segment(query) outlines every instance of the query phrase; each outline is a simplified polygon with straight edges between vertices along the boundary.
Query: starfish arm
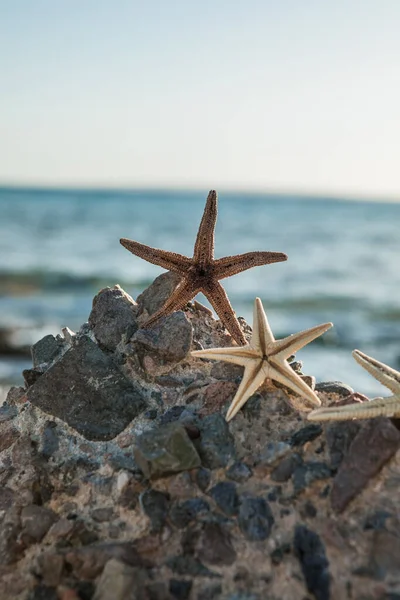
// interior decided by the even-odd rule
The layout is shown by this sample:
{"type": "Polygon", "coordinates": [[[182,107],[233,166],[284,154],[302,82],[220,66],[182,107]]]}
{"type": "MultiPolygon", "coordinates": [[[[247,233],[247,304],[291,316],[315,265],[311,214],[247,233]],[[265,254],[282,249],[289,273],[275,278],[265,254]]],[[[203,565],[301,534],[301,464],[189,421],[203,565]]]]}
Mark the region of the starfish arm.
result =
{"type": "Polygon", "coordinates": [[[153,264],[178,273],[178,274],[183,275],[186,273],[187,269],[192,263],[191,259],[185,256],[172,252],[166,251],[148,246],[135,241],[124,238],[120,239],[120,243],[133,254],[153,264]]]}
{"type": "Polygon", "coordinates": [[[400,397],[393,396],[388,398],[376,398],[370,401],[366,402],[346,405],[338,407],[332,406],[314,410],[307,415],[307,418],[312,421],[340,421],[345,420],[374,418],[379,416],[396,417],[400,417],[400,397]]]}
{"type": "Polygon", "coordinates": [[[249,269],[253,267],[279,262],[286,261],[288,257],[286,254],[277,252],[260,252],[256,251],[238,255],[230,256],[215,260],[213,264],[217,278],[222,279],[231,276],[249,269]]]}
{"type": "Polygon", "coordinates": [[[253,330],[250,344],[260,352],[262,356],[267,354],[267,346],[275,342],[275,339],[269,324],[260,298],[256,298],[254,303],[253,312],[253,330]]]}
{"type": "Polygon", "coordinates": [[[201,265],[207,264],[213,259],[214,253],[214,234],[217,217],[217,191],[211,190],[208,195],[202,219],[199,228],[195,244],[193,260],[201,265]]]}
{"type": "Polygon", "coordinates": [[[277,358],[286,359],[291,355],[321,335],[334,325],[331,323],[325,323],[289,336],[281,340],[277,340],[274,344],[273,355],[277,358]]]}
{"type": "Polygon", "coordinates": [[[320,406],[321,403],[318,397],[312,389],[303,381],[299,375],[297,375],[286,361],[279,361],[279,363],[274,361],[265,366],[264,367],[265,376],[282,384],[296,393],[303,398],[307,399],[312,406],[320,406]]]}
{"type": "Polygon", "coordinates": [[[372,375],[376,379],[396,395],[400,395],[400,372],[397,371],[358,350],[354,350],[352,354],[356,361],[372,375]]]}
{"type": "Polygon", "coordinates": [[[246,345],[247,342],[224,289],[220,283],[216,280],[212,280],[201,290],[210,302],[224,326],[239,345],[246,345]]]}
{"type": "Polygon", "coordinates": [[[198,292],[198,288],[191,282],[185,279],[183,279],[178,285],[163,306],[158,310],[144,323],[143,328],[148,328],[159,319],[171,313],[184,307],[198,292]]]}
{"type": "Polygon", "coordinates": [[[233,399],[226,416],[226,420],[230,421],[237,413],[246,402],[257,390],[261,386],[265,379],[265,376],[262,367],[262,361],[259,360],[253,364],[246,367],[241,383],[234,398],[233,399]]]}
{"type": "Polygon", "coordinates": [[[255,352],[247,345],[246,346],[242,346],[227,348],[226,347],[201,350],[191,352],[192,356],[206,359],[217,360],[228,362],[242,366],[246,366],[250,360],[254,360],[254,358],[259,358],[255,352]]]}

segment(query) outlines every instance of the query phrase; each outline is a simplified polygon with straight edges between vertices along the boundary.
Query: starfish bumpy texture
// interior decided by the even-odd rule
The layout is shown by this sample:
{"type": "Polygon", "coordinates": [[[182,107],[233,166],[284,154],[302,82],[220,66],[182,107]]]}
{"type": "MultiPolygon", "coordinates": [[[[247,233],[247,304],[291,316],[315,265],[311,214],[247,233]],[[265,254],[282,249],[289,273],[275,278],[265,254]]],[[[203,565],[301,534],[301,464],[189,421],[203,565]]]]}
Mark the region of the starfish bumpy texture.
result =
{"type": "Polygon", "coordinates": [[[396,417],[400,417],[400,373],[371,357],[357,350],[353,350],[353,355],[357,362],[382,384],[394,393],[393,395],[385,398],[378,397],[366,402],[350,404],[338,407],[333,406],[317,409],[308,414],[308,419],[313,421],[348,420],[355,418],[360,419],[374,418],[379,416],[396,417]]]}
{"type": "Polygon", "coordinates": [[[179,274],[182,278],[177,287],[163,306],[148,319],[144,325],[146,329],[160,318],[182,308],[200,292],[204,294],[212,305],[223,324],[238,344],[245,344],[246,340],[224,289],[218,281],[241,272],[253,267],[287,260],[287,254],[276,252],[251,252],[244,254],[214,259],[214,233],[217,216],[217,194],[213,189],[209,193],[197,236],[193,258],[189,258],[179,254],[154,248],[129,239],[121,238],[120,243],[131,252],[151,263],[162,267],[179,274]]]}
{"type": "Polygon", "coordinates": [[[270,327],[260,299],[256,298],[254,306],[253,331],[250,342],[243,347],[217,348],[195,351],[190,354],[196,357],[225,361],[240,365],[245,367],[242,381],[226,415],[226,421],[231,420],[245,403],[256,391],[267,378],[277,381],[304,398],[314,406],[320,406],[320,400],[312,389],[292,369],[287,361],[288,357],[332,327],[332,323],[323,324],[287,337],[281,340],[275,340],[270,327]]]}

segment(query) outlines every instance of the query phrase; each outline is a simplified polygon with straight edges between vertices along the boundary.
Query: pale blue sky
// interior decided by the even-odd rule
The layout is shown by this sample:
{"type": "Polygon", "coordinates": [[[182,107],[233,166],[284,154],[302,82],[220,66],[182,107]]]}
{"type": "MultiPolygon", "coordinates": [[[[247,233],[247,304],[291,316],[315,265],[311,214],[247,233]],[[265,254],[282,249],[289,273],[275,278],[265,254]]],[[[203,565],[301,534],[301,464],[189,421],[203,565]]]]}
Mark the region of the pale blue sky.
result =
{"type": "Polygon", "coordinates": [[[400,0],[305,0],[187,1],[19,0],[0,0],[0,183],[138,186],[167,186],[321,192],[400,197],[400,0]]]}

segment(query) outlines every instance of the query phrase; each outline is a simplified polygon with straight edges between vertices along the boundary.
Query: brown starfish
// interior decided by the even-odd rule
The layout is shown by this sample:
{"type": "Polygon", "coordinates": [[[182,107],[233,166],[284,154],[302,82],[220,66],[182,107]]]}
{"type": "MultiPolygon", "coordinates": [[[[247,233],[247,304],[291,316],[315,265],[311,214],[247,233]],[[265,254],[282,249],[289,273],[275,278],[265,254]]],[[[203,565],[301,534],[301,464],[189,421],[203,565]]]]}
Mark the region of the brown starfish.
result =
{"type": "Polygon", "coordinates": [[[165,304],[148,319],[143,326],[147,328],[160,318],[174,311],[182,308],[200,292],[204,294],[212,305],[223,324],[238,344],[245,345],[246,340],[224,289],[219,280],[246,270],[252,267],[287,260],[287,254],[275,252],[251,252],[244,254],[214,259],[214,233],[217,216],[217,191],[211,190],[208,196],[205,208],[196,239],[193,258],[189,258],[179,254],[158,249],[122,237],[120,243],[131,252],[153,264],[161,266],[180,275],[182,279],[165,304]]]}

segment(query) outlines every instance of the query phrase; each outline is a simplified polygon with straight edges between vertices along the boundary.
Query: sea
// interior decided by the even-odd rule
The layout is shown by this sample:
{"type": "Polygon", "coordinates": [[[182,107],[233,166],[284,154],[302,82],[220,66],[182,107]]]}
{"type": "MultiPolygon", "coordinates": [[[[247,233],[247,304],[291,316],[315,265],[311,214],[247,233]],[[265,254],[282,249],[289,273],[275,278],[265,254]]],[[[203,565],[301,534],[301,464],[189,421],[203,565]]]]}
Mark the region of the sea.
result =
{"type": "MultiPolygon", "coordinates": [[[[215,258],[257,250],[285,252],[288,256],[287,262],[258,267],[222,281],[235,312],[251,324],[254,299],[260,296],[276,339],[328,321],[335,325],[331,330],[298,352],[297,359],[303,361],[303,372],[315,376],[318,381],[342,381],[370,397],[390,394],[354,361],[350,352],[356,348],[400,371],[400,204],[381,201],[358,201],[335,198],[220,191],[215,243],[215,258]]],[[[0,387],[3,397],[10,386],[23,384],[22,370],[31,366],[29,346],[48,333],[55,335],[65,326],[75,331],[88,319],[94,295],[102,288],[119,284],[135,299],[164,270],[128,253],[118,242],[121,237],[191,256],[208,191],[138,190],[85,190],[10,188],[0,188],[0,387]]],[[[207,301],[199,295],[198,299],[208,306],[207,301]]]]}

